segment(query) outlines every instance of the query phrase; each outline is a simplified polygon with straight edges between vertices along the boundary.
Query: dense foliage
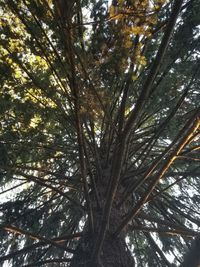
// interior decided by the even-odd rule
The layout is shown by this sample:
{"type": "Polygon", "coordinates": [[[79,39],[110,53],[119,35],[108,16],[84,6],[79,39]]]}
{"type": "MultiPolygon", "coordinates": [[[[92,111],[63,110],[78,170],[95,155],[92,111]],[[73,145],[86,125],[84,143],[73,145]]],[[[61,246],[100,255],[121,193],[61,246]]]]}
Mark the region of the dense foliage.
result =
{"type": "Polygon", "coordinates": [[[191,240],[199,235],[200,219],[199,213],[200,197],[199,135],[200,67],[200,0],[151,0],[111,0],[0,0],[0,116],[1,120],[0,129],[0,241],[0,266],[7,266],[80,266],[128,267],[134,264],[125,262],[132,255],[136,266],[177,266],[182,262],[184,253],[190,246],[191,240]],[[110,247],[114,245],[110,239],[122,244],[116,256],[110,247]],[[125,259],[123,263],[119,266],[117,257],[125,259]],[[131,252],[126,258],[127,246],[131,252]]]}

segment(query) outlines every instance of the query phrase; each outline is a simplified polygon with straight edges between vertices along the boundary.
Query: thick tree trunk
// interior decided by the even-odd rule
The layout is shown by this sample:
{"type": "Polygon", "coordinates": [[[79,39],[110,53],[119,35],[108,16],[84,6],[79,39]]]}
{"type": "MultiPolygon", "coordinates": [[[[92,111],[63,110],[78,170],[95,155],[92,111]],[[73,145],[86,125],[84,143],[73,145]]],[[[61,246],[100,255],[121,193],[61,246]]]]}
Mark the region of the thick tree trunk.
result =
{"type": "MultiPolygon", "coordinates": [[[[98,208],[93,194],[91,194],[91,199],[93,208],[94,226],[94,234],[90,233],[88,229],[88,224],[87,222],[84,230],[85,234],[80,240],[71,264],[71,267],[134,267],[134,261],[133,257],[130,252],[125,241],[125,232],[126,230],[117,237],[114,237],[112,234],[121,221],[124,215],[127,211],[127,205],[125,205],[119,209],[117,206],[118,201],[120,197],[120,192],[122,192],[124,188],[118,188],[118,194],[117,194],[113,204],[109,220],[109,224],[103,244],[102,250],[100,256],[99,263],[95,263],[95,265],[91,266],[90,262],[98,230],[100,229],[100,225],[102,220],[102,210],[98,208]]],[[[106,192],[108,184],[109,170],[105,171],[101,181],[97,184],[100,195],[100,199],[101,203],[105,203],[106,192]]]]}
{"type": "MultiPolygon", "coordinates": [[[[134,267],[134,260],[125,242],[126,241],[119,237],[108,236],[108,234],[105,239],[103,244],[103,248],[100,257],[100,262],[96,263],[94,267],[134,267]]],[[[79,244],[76,250],[76,254],[75,254],[71,264],[71,267],[83,267],[83,266],[87,267],[91,266],[90,263],[91,255],[94,242],[96,236],[90,237],[87,235],[81,239],[79,244]]]]}

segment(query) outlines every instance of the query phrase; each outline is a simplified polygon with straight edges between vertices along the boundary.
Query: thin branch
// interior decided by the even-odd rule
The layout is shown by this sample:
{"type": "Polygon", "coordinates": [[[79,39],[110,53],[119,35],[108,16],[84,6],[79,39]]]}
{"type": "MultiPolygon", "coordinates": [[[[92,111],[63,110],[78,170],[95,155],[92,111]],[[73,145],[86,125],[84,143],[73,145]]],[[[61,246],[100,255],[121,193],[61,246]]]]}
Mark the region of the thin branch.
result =
{"type": "MultiPolygon", "coordinates": [[[[12,252],[4,256],[0,257],[0,262],[13,258],[21,254],[24,254],[35,249],[39,247],[50,245],[51,247],[51,244],[47,244],[47,243],[43,241],[40,241],[36,243],[29,246],[27,246],[19,250],[15,251],[12,252]]],[[[78,232],[80,233],[75,233],[73,234],[60,236],[52,239],[52,241],[56,242],[57,244],[64,243],[69,240],[74,239],[80,238],[83,234],[82,232],[78,232]]]]}
{"type": "MultiPolygon", "coordinates": [[[[66,36],[69,59],[71,67],[71,78],[70,80],[71,92],[74,98],[74,109],[75,115],[76,129],[78,145],[78,148],[80,167],[82,177],[84,194],[86,202],[87,211],[88,213],[89,227],[92,232],[93,232],[94,225],[93,220],[93,212],[89,194],[89,190],[88,186],[87,177],[86,162],[84,150],[84,142],[83,127],[81,118],[80,113],[81,108],[80,101],[80,92],[79,87],[76,80],[76,72],[75,57],[73,45],[71,35],[70,27],[71,23],[71,20],[68,16],[67,21],[67,23],[69,28],[66,28],[66,36]]],[[[59,11],[62,12],[62,10],[59,11]]]]}
{"type": "Polygon", "coordinates": [[[56,187],[46,183],[46,181],[40,178],[33,175],[26,174],[19,171],[16,171],[16,174],[24,177],[38,184],[47,188],[49,188],[56,192],[67,199],[76,206],[78,206],[80,208],[84,210],[84,207],[79,203],[70,197],[69,198],[68,194],[62,191],[56,187]]]}
{"type": "Polygon", "coordinates": [[[185,255],[183,263],[179,266],[182,267],[188,267],[188,266],[192,267],[196,267],[200,266],[200,252],[199,254],[200,248],[200,236],[198,236],[193,242],[191,247],[187,254],[185,255]]]}
{"type": "Polygon", "coordinates": [[[130,211],[126,217],[122,222],[117,229],[114,234],[117,235],[120,233],[129,222],[131,220],[136,216],[143,207],[143,205],[149,201],[149,197],[152,192],[161,178],[162,178],[165,173],[169,168],[174,161],[181,152],[191,138],[199,127],[200,125],[200,120],[198,116],[199,115],[199,111],[198,109],[195,113],[186,124],[183,128],[181,132],[179,133],[181,137],[183,135],[176,148],[173,152],[171,152],[166,161],[164,165],[160,170],[149,186],[149,187],[141,198],[137,205],[130,211]]]}
{"type": "Polygon", "coordinates": [[[146,231],[144,234],[149,242],[152,248],[158,253],[160,257],[164,262],[165,266],[171,267],[171,264],[167,259],[162,251],[152,237],[150,233],[146,233],[146,231]]]}
{"type": "Polygon", "coordinates": [[[162,226],[166,226],[171,228],[178,229],[184,231],[190,231],[190,229],[189,229],[184,226],[178,225],[180,224],[173,223],[173,222],[168,220],[168,218],[164,219],[160,219],[160,218],[153,217],[149,215],[143,213],[141,214],[140,214],[136,217],[139,218],[141,220],[145,220],[151,222],[155,224],[155,223],[162,226]]]}
{"type": "Polygon", "coordinates": [[[140,116],[141,111],[145,104],[151,90],[154,81],[157,75],[164,56],[166,52],[167,48],[173,32],[175,24],[181,8],[183,1],[184,0],[176,0],[172,11],[171,17],[167,25],[166,29],[154,62],[147,78],[144,84],[143,88],[137,101],[135,107],[131,113],[130,117],[128,119],[124,129],[124,136],[128,135],[132,128],[136,128],[135,127],[139,119],[139,114],[140,116]]]}
{"type": "Polygon", "coordinates": [[[52,259],[41,261],[33,262],[29,264],[21,266],[24,267],[30,267],[37,266],[35,267],[40,266],[47,264],[62,263],[67,262],[71,262],[71,259],[69,258],[63,258],[59,259],[52,259]]]}
{"type": "Polygon", "coordinates": [[[151,227],[139,226],[132,226],[131,229],[133,231],[139,231],[148,232],[146,233],[154,232],[160,234],[171,236],[181,236],[191,238],[198,236],[200,233],[195,231],[193,231],[189,229],[188,230],[176,229],[158,228],[151,227]]]}
{"type": "Polygon", "coordinates": [[[165,192],[171,188],[175,185],[177,184],[184,179],[188,177],[187,176],[188,175],[183,176],[172,183],[168,186],[161,190],[157,193],[156,194],[151,196],[150,198],[149,196],[149,201],[152,201],[153,200],[165,192]]]}
{"type": "MultiPolygon", "coordinates": [[[[10,188],[5,190],[1,192],[0,191],[0,195],[1,195],[10,191],[12,191],[12,190],[17,188],[27,183],[27,181],[23,182],[10,188]]],[[[1,168],[1,167],[0,166],[0,168],[1,168]]]]}
{"type": "Polygon", "coordinates": [[[47,246],[46,242],[40,241],[42,242],[38,242],[29,246],[27,246],[21,249],[10,253],[4,256],[0,257],[0,262],[2,262],[16,257],[17,256],[21,254],[26,255],[24,254],[35,249],[41,246],[47,246]]]}
{"type": "MultiPolygon", "coordinates": [[[[105,236],[106,231],[109,219],[111,208],[117,188],[118,182],[119,182],[122,163],[124,156],[126,140],[130,132],[136,125],[139,119],[139,115],[148,97],[153,84],[155,78],[159,70],[162,60],[164,56],[170,40],[175,24],[183,2],[183,0],[176,0],[173,9],[170,20],[166,28],[166,30],[154,62],[151,69],[140,95],[136,103],[136,105],[127,121],[126,125],[125,125],[121,140],[119,140],[119,144],[116,145],[115,153],[113,162],[111,178],[110,179],[110,184],[103,213],[101,227],[98,234],[96,242],[94,248],[92,258],[92,262],[98,260],[105,236]]],[[[123,226],[119,232],[122,230],[123,226]]],[[[127,224],[128,222],[124,223],[127,224]]]]}
{"type": "Polygon", "coordinates": [[[16,234],[28,236],[30,239],[42,241],[46,243],[59,248],[70,253],[74,253],[74,250],[69,248],[67,248],[61,245],[57,242],[46,238],[34,233],[28,232],[30,231],[23,230],[19,228],[15,227],[11,225],[0,225],[0,230],[2,230],[16,234]]]}

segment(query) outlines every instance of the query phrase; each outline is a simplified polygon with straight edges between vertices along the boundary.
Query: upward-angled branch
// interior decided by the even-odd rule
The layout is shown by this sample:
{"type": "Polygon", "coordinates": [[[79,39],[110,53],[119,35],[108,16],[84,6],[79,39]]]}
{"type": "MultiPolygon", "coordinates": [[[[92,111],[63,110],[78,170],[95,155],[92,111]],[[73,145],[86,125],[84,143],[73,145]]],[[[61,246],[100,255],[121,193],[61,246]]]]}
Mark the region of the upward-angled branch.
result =
{"type": "Polygon", "coordinates": [[[44,265],[45,266],[47,264],[53,264],[53,265],[57,263],[60,264],[58,263],[71,262],[71,259],[69,258],[70,259],[66,258],[62,258],[60,259],[52,259],[41,261],[33,262],[29,264],[24,265],[21,267],[31,267],[36,266],[36,267],[44,265]]]}
{"type": "Polygon", "coordinates": [[[86,201],[86,205],[88,214],[89,222],[89,227],[92,232],[93,230],[93,213],[89,194],[89,190],[88,186],[86,168],[86,159],[84,151],[84,141],[83,124],[80,115],[81,106],[80,103],[80,90],[78,85],[76,81],[76,68],[75,64],[74,57],[75,56],[72,42],[70,29],[71,27],[71,20],[67,17],[67,21],[68,27],[66,28],[67,38],[67,45],[68,51],[65,51],[68,53],[71,67],[71,78],[70,80],[71,92],[74,97],[74,107],[76,126],[77,139],[78,143],[78,147],[80,166],[83,184],[83,188],[86,201]]]}
{"type": "MultiPolygon", "coordinates": [[[[62,91],[63,90],[64,91],[66,95],[70,106],[70,99],[66,86],[59,75],[57,71],[53,65],[51,61],[51,59],[46,51],[46,47],[43,46],[39,40],[37,36],[31,28],[28,23],[24,17],[20,12],[21,12],[14,3],[10,4],[12,3],[8,2],[9,7],[12,12],[16,15],[17,15],[26,28],[27,31],[35,40],[45,59],[49,66],[52,72],[57,79],[59,83],[58,84],[62,91]]],[[[64,70],[66,70],[66,68],[63,63],[59,55],[48,36],[44,29],[43,29],[41,24],[36,17],[33,12],[29,9],[30,12],[37,25],[41,31],[44,35],[48,43],[54,52],[55,55],[59,61],[64,70]]],[[[23,1],[27,8],[28,8],[26,1],[25,0],[23,1]]]]}
{"type": "MultiPolygon", "coordinates": [[[[2,262],[8,260],[12,258],[14,258],[21,254],[25,254],[30,251],[32,251],[38,248],[38,247],[51,246],[53,245],[51,244],[46,244],[48,243],[44,241],[40,241],[38,242],[33,244],[22,248],[23,249],[19,249],[1,257],[0,258],[0,262],[2,262]]],[[[76,238],[80,238],[82,235],[82,233],[75,233],[75,234],[60,236],[56,238],[51,239],[51,241],[55,242],[57,244],[64,243],[69,240],[76,238]]],[[[20,233],[23,234],[25,234],[25,232],[20,229],[20,233]]],[[[19,234],[19,229],[17,229],[18,231],[19,234]]],[[[71,251],[71,252],[73,251],[69,249],[71,251]]],[[[13,231],[13,228],[12,229],[13,231]]]]}
{"type": "Polygon", "coordinates": [[[11,225],[0,225],[0,230],[2,230],[13,233],[23,235],[25,235],[32,239],[42,241],[46,243],[47,244],[49,244],[64,250],[70,253],[73,253],[74,251],[73,249],[67,248],[66,247],[61,245],[55,241],[51,240],[34,233],[30,233],[29,231],[23,230],[19,228],[15,227],[11,225]]]}
{"type": "Polygon", "coordinates": [[[36,266],[36,267],[44,265],[45,266],[47,264],[53,264],[53,265],[57,263],[64,263],[71,262],[71,259],[69,258],[62,258],[58,259],[50,259],[42,261],[33,262],[30,264],[24,265],[21,267],[32,267],[36,266]]]}
{"type": "MultiPolygon", "coordinates": [[[[199,69],[200,65],[198,65],[191,78],[189,82],[186,86],[183,92],[183,93],[175,106],[171,111],[164,121],[159,125],[154,135],[152,136],[147,144],[142,151],[141,154],[142,156],[146,151],[146,154],[141,164],[141,165],[148,156],[155,143],[159,137],[160,135],[169,124],[169,123],[176,113],[180,108],[188,93],[199,71],[199,69]]],[[[144,177],[137,182],[130,185],[129,186],[122,199],[119,204],[120,207],[132,193],[137,190],[137,188],[141,186],[148,178],[150,176],[157,166],[172,147],[175,142],[174,142],[169,146],[167,148],[153,164],[150,169],[148,169],[146,173],[145,172],[144,177]]]]}
{"type": "Polygon", "coordinates": [[[150,233],[146,232],[144,232],[144,234],[154,250],[158,253],[165,265],[166,266],[170,267],[171,265],[171,264],[167,259],[164,254],[155,241],[152,237],[150,233]]]}
{"type": "Polygon", "coordinates": [[[129,221],[133,219],[143,207],[143,206],[149,199],[149,197],[159,181],[163,176],[177,157],[181,152],[182,150],[188,143],[191,139],[194,134],[198,129],[200,125],[200,120],[198,116],[199,114],[199,109],[190,119],[183,128],[180,134],[180,136],[184,135],[183,136],[180,140],[175,149],[170,154],[167,159],[165,164],[164,165],[160,170],[149,186],[145,193],[141,198],[139,202],[128,214],[117,229],[115,233],[117,235],[121,232],[124,227],[129,223],[129,221]]]}
{"type": "Polygon", "coordinates": [[[28,180],[32,181],[42,186],[43,187],[49,188],[53,191],[58,193],[59,194],[64,197],[74,205],[79,208],[84,209],[81,204],[77,202],[77,201],[73,199],[65,192],[64,192],[58,188],[49,184],[44,180],[40,178],[33,175],[28,175],[30,174],[23,173],[19,171],[16,171],[15,174],[24,177],[28,180]]]}
{"type": "Polygon", "coordinates": [[[132,129],[135,127],[139,119],[139,114],[140,116],[141,111],[145,104],[151,90],[154,81],[157,75],[164,56],[166,52],[169,42],[173,32],[176,21],[182,5],[183,1],[184,0],[176,0],[172,11],[171,17],[166,28],[166,30],[161,43],[155,59],[151,69],[145,83],[144,84],[143,88],[137,101],[135,107],[131,113],[130,117],[128,119],[124,129],[124,133],[125,137],[130,131],[132,129]]]}
{"type": "MultiPolygon", "coordinates": [[[[170,20],[167,27],[159,49],[155,60],[148,77],[145,83],[141,93],[137,101],[136,105],[131,114],[126,124],[121,138],[119,139],[114,152],[114,156],[111,174],[110,181],[103,213],[101,227],[98,234],[93,253],[92,258],[92,265],[96,261],[98,261],[99,256],[103,243],[110,215],[112,204],[113,203],[117,188],[120,177],[122,163],[124,157],[126,140],[131,129],[135,126],[138,121],[140,113],[145,103],[153,84],[155,78],[159,70],[160,65],[164,56],[174,28],[176,20],[180,11],[183,0],[176,0],[173,9],[170,20]]],[[[119,232],[124,228],[123,226],[119,232]]]]}

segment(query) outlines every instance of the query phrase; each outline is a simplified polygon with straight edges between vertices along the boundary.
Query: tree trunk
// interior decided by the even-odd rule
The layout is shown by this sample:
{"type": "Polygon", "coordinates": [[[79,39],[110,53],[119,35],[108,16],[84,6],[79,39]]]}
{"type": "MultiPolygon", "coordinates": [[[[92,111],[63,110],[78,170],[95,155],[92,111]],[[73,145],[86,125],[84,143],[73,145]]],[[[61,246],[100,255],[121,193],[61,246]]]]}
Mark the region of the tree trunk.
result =
{"type": "MultiPolygon", "coordinates": [[[[94,195],[91,193],[91,199],[93,208],[94,228],[94,234],[90,233],[88,229],[88,223],[86,222],[84,230],[85,234],[80,240],[75,253],[73,259],[71,263],[71,267],[131,267],[135,266],[134,259],[129,250],[125,241],[126,230],[115,238],[112,234],[121,221],[127,210],[127,204],[122,206],[120,209],[117,206],[118,201],[121,197],[119,192],[123,192],[123,188],[118,187],[118,192],[113,203],[111,212],[109,220],[109,226],[107,230],[103,244],[102,250],[100,256],[99,262],[95,263],[95,266],[91,266],[90,262],[96,238],[102,219],[102,210],[97,206],[94,195]]],[[[102,178],[101,182],[97,182],[98,190],[101,203],[105,203],[106,192],[108,184],[109,178],[109,169],[104,170],[104,174],[102,178]]]]}
{"type": "MultiPolygon", "coordinates": [[[[134,260],[124,240],[120,237],[114,237],[110,235],[109,237],[108,233],[103,244],[103,248],[100,257],[100,262],[95,264],[95,267],[133,267],[134,265],[134,260]]],[[[94,247],[95,236],[93,236],[85,235],[80,241],[73,259],[71,265],[71,267],[86,267],[91,266],[90,262],[92,251],[93,245],[94,247]]]]}

